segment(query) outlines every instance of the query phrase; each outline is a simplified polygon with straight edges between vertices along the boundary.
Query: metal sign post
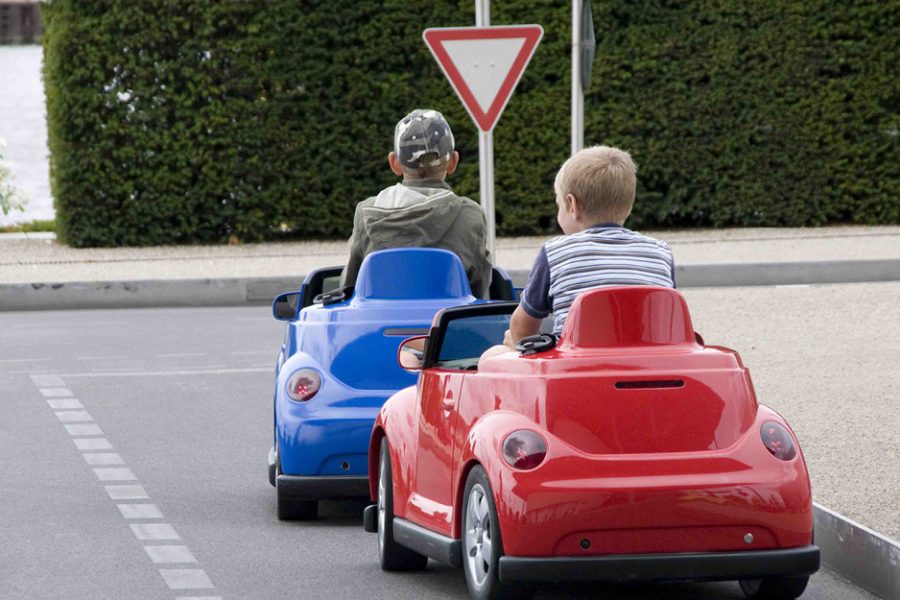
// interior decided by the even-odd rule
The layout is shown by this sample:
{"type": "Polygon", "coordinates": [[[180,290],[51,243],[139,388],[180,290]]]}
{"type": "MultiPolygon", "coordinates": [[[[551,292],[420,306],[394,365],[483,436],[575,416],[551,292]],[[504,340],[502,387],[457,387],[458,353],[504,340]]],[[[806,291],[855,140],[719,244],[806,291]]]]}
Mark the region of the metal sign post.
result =
{"type": "MultiPolygon", "coordinates": [[[[496,263],[495,244],[494,171],[493,134],[492,130],[484,131],[479,128],[479,167],[480,199],[481,205],[486,216],[486,246],[489,252],[492,264],[496,263]]],[[[475,0],[475,15],[476,27],[490,27],[490,0],[475,0]]]]}
{"type": "Polygon", "coordinates": [[[581,84],[581,7],[583,0],[572,0],[572,20],[571,89],[571,155],[583,149],[583,127],[584,119],[583,90],[581,84]]]}
{"type": "Polygon", "coordinates": [[[573,0],[572,7],[572,48],[571,137],[571,151],[573,155],[584,147],[583,135],[584,129],[584,92],[589,87],[596,45],[591,6],[591,0],[573,0]]]}

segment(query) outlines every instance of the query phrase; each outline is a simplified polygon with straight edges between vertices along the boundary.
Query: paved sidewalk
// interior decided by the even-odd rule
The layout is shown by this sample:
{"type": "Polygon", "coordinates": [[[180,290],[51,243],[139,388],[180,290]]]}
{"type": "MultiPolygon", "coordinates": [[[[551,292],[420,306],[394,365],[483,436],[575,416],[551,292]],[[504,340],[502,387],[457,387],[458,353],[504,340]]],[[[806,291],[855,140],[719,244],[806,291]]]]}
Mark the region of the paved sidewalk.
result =
{"type": "MultiPolygon", "coordinates": [[[[101,249],[76,249],[58,244],[51,234],[4,234],[0,236],[0,310],[110,306],[195,305],[258,303],[269,301],[276,292],[296,286],[302,276],[316,268],[344,264],[348,247],[345,240],[206,246],[189,246],[101,249]]],[[[857,227],[847,226],[822,228],[763,228],[649,231],[645,233],[669,241],[675,256],[679,287],[695,287],[900,280],[900,226],[857,227]]],[[[510,271],[518,286],[523,284],[543,237],[498,238],[497,263],[510,271]]]]}

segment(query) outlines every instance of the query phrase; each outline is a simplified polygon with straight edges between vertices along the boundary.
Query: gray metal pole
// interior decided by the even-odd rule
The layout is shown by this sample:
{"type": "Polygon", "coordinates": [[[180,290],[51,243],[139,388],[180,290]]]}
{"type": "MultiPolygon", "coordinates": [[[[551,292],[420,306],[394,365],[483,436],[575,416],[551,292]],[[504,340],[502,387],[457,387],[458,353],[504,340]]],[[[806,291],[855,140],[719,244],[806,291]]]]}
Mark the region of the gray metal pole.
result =
{"type": "MultiPolygon", "coordinates": [[[[494,199],[493,138],[492,132],[482,132],[479,127],[479,172],[481,205],[486,215],[487,227],[486,246],[489,251],[492,263],[496,261],[495,256],[495,218],[494,199]]],[[[475,0],[475,7],[476,27],[490,27],[490,0],[475,0]]]]}
{"type": "Polygon", "coordinates": [[[571,153],[574,154],[583,148],[584,110],[584,97],[581,82],[581,20],[583,0],[572,0],[572,68],[571,75],[572,79],[571,98],[571,153]]]}

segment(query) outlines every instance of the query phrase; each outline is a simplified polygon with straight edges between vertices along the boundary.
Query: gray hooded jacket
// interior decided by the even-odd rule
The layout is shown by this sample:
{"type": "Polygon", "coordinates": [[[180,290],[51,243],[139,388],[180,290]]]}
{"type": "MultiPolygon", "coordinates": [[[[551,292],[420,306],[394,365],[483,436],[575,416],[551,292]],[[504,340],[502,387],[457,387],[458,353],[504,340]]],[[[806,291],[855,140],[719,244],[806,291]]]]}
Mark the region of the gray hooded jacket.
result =
{"type": "Polygon", "coordinates": [[[342,275],[341,285],[354,285],[363,259],[368,253],[383,249],[403,247],[429,247],[450,250],[459,256],[465,268],[473,293],[480,298],[487,298],[491,277],[491,264],[486,247],[486,221],[482,208],[472,200],[455,195],[449,185],[439,179],[407,181],[382,190],[377,196],[360,202],[356,207],[353,231],[350,241],[350,257],[342,275]]]}

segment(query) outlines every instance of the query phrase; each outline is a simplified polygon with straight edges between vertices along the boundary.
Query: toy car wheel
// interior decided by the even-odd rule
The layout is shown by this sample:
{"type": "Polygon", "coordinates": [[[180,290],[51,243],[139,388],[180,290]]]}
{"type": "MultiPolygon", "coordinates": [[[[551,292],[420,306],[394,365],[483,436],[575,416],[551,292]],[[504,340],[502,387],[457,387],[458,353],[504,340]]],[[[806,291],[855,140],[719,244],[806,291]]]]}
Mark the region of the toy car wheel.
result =
{"type": "Polygon", "coordinates": [[[467,479],[463,501],[463,530],[462,534],[463,566],[470,595],[474,600],[496,600],[516,598],[530,598],[533,592],[530,586],[512,586],[499,581],[499,560],[503,553],[499,524],[491,487],[483,467],[477,466],[472,469],[467,479]]]}
{"type": "Polygon", "coordinates": [[[378,551],[381,568],[386,571],[406,571],[425,570],[428,558],[397,543],[393,536],[393,500],[392,475],[387,438],[383,438],[380,449],[377,509],[377,523],[378,551]]]}
{"type": "Polygon", "coordinates": [[[287,497],[283,488],[278,485],[278,476],[282,473],[280,465],[280,460],[276,448],[275,466],[276,507],[278,519],[284,521],[309,520],[316,519],[318,515],[318,501],[299,500],[287,497]]]}
{"type": "Polygon", "coordinates": [[[739,581],[740,586],[745,595],[752,600],[793,600],[801,596],[807,586],[809,576],[802,577],[779,577],[754,580],[743,580],[739,581]]]}

